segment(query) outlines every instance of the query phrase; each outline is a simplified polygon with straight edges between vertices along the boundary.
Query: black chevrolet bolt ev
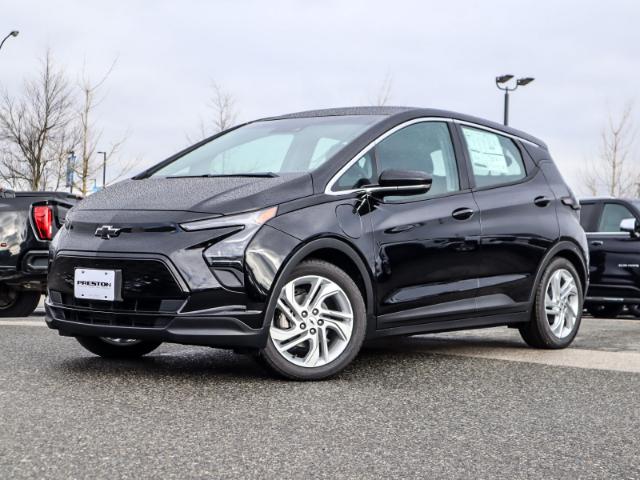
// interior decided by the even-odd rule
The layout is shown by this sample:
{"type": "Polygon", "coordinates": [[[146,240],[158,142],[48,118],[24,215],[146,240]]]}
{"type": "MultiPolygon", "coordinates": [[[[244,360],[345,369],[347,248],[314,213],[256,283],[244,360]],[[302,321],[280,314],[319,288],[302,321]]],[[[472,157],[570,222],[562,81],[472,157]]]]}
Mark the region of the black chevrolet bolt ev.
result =
{"type": "Polygon", "coordinates": [[[52,244],[46,308],[48,325],[66,336],[74,336],[88,350],[106,358],[138,357],[166,342],[222,347],[255,354],[277,373],[293,379],[321,379],[339,372],[354,359],[366,339],[502,325],[516,327],[529,346],[558,349],[569,345],[578,331],[587,279],[587,242],[579,221],[579,204],[559,174],[544,142],[519,131],[476,118],[445,111],[411,108],[347,108],[299,113],[249,122],[194,145],[144,172],[89,197],[73,209],[52,244]]]}

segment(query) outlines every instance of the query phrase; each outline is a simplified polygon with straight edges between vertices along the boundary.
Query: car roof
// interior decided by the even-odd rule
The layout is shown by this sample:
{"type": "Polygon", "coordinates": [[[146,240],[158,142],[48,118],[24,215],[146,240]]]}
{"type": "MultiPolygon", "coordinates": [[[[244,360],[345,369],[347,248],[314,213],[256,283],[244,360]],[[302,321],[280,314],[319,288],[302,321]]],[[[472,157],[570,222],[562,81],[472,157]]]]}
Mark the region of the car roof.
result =
{"type": "Polygon", "coordinates": [[[313,110],[297,112],[283,115],[264,118],[259,120],[270,120],[294,118],[302,118],[332,116],[365,115],[385,116],[404,115],[411,115],[417,117],[439,117],[453,119],[480,125],[521,138],[548,150],[547,144],[538,138],[516,129],[501,124],[477,117],[446,110],[426,108],[395,106],[355,106],[349,107],[313,110]]]}
{"type": "Polygon", "coordinates": [[[634,202],[639,200],[635,198],[622,197],[606,196],[597,196],[595,197],[584,197],[579,200],[580,203],[586,202],[590,203],[591,202],[600,202],[610,200],[616,200],[630,202],[634,202]]]}

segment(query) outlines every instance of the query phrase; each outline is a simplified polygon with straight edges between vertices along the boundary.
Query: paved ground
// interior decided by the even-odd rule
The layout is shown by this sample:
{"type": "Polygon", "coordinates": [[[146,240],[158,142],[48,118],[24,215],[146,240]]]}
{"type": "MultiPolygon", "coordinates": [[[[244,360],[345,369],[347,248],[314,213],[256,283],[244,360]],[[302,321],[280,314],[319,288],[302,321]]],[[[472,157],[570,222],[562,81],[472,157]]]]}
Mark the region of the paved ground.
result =
{"type": "Polygon", "coordinates": [[[640,478],[640,321],[586,320],[574,347],[563,352],[540,352],[525,348],[515,332],[506,328],[415,337],[368,347],[345,373],[336,379],[319,383],[293,383],[272,378],[249,358],[219,350],[167,345],[139,362],[103,361],[85,352],[73,339],[59,337],[36,316],[25,321],[0,319],[0,478],[430,478],[640,478]]]}

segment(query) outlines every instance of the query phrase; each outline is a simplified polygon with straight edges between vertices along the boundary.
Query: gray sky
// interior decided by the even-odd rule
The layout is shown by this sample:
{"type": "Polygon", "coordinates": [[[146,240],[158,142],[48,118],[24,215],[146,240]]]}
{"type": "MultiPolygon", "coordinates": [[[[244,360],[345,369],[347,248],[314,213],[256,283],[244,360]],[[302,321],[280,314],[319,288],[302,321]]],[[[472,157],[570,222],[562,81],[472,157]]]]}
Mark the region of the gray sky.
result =
{"type": "Polygon", "coordinates": [[[118,140],[126,130],[130,132],[122,157],[143,159],[136,171],[157,162],[187,144],[186,135],[197,131],[200,116],[204,115],[212,78],[236,96],[241,120],[300,110],[370,103],[388,73],[394,78],[390,104],[443,108],[501,121],[503,99],[494,84],[495,75],[503,73],[536,77],[536,82],[515,92],[511,100],[511,125],[545,139],[569,183],[580,193],[580,171],[587,159],[597,154],[601,131],[608,111],[620,112],[625,102],[637,100],[640,81],[640,1],[417,1],[312,0],[226,1],[107,1],[6,0],[1,7],[0,29],[20,29],[20,37],[9,39],[0,53],[0,83],[16,93],[23,78],[34,73],[47,47],[73,80],[77,78],[86,59],[88,73],[98,80],[117,57],[117,64],[105,87],[106,99],[99,107],[97,120],[104,129],[104,144],[118,140]]]}

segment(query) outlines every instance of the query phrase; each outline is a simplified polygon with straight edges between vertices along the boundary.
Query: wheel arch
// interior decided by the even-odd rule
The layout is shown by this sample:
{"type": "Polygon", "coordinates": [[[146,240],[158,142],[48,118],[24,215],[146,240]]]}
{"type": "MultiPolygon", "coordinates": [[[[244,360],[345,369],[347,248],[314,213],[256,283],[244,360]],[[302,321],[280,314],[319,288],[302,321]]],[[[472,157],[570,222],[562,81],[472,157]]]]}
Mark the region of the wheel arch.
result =
{"type": "Polygon", "coordinates": [[[531,290],[530,303],[533,304],[537,287],[544,272],[547,267],[554,258],[565,258],[575,267],[580,277],[584,299],[588,285],[588,267],[581,249],[579,245],[569,240],[561,240],[552,247],[547,253],[539,265],[534,284],[536,287],[531,290]]]}
{"type": "Polygon", "coordinates": [[[361,292],[364,300],[367,314],[367,334],[375,327],[374,313],[375,305],[373,283],[370,271],[367,267],[364,260],[355,248],[346,241],[335,237],[324,237],[311,240],[300,245],[284,263],[277,275],[270,291],[263,327],[267,331],[269,324],[267,320],[274,315],[277,299],[273,292],[278,292],[284,285],[287,279],[295,267],[304,261],[310,259],[324,260],[337,266],[351,276],[361,292]]]}

